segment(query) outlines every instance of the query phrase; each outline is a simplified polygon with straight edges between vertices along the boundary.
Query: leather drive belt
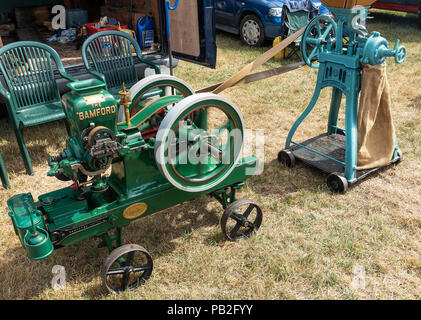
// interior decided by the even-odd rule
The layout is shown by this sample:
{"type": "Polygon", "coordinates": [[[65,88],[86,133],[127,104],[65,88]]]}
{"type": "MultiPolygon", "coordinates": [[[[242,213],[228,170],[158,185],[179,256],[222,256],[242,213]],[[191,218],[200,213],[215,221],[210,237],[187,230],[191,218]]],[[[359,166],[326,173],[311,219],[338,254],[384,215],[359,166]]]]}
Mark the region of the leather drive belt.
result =
{"type": "Polygon", "coordinates": [[[255,60],[247,65],[242,69],[224,82],[213,85],[196,91],[196,93],[206,92],[219,93],[226,89],[236,85],[248,83],[260,80],[296,69],[305,65],[305,63],[301,62],[280,67],[273,69],[252,74],[249,74],[273,57],[279,52],[283,50],[287,47],[300,36],[304,33],[305,27],[304,27],[299,30],[282,41],[264,53],[255,60]]]}

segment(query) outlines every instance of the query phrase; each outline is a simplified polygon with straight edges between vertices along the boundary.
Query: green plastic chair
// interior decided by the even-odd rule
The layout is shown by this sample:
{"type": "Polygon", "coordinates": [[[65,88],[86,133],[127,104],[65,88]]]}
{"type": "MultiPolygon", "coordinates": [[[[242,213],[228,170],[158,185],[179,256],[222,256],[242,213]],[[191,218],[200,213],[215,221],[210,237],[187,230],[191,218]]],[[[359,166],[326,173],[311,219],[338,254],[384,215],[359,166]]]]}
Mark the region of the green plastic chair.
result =
{"type": "MultiPolygon", "coordinates": [[[[303,10],[292,12],[289,11],[288,7],[284,4],[283,8],[285,15],[284,23],[288,31],[285,38],[291,35],[296,32],[309,23],[310,19],[310,12],[303,10]]],[[[290,58],[295,54],[299,54],[299,49],[302,36],[299,36],[291,45],[291,51],[286,58],[290,58]]]]}
{"type": "Polygon", "coordinates": [[[132,49],[133,47],[138,60],[154,68],[156,74],[160,74],[160,69],[158,65],[148,60],[143,58],[141,50],[136,40],[128,34],[120,31],[109,30],[111,31],[102,31],[94,34],[84,41],[82,48],[82,56],[84,64],[88,72],[100,80],[106,83],[108,91],[115,96],[118,96],[118,91],[121,90],[123,82],[128,89],[139,80],[136,73],[135,65],[135,61],[132,49]]]}
{"type": "Polygon", "coordinates": [[[0,69],[3,76],[3,85],[0,80],[0,94],[4,97],[9,115],[17,138],[18,143],[25,165],[28,174],[33,175],[33,169],[29,154],[22,135],[23,128],[41,124],[66,118],[61,102],[59,90],[55,79],[53,63],[61,76],[71,81],[78,81],[66,73],[58,54],[54,49],[42,43],[29,41],[20,41],[12,43],[0,48],[0,69]]]}
{"type": "Polygon", "coordinates": [[[7,172],[5,167],[3,159],[0,153],[0,178],[2,182],[3,187],[7,189],[10,188],[10,185],[7,172]]]}

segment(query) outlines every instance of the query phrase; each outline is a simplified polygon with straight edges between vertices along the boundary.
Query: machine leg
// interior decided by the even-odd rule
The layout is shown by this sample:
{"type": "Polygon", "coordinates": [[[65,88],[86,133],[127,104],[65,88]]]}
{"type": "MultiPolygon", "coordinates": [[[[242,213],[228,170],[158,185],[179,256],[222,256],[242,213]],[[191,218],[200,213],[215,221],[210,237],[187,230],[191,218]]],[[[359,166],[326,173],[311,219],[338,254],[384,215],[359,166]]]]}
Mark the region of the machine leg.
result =
{"type": "Polygon", "coordinates": [[[338,121],[338,116],[341,102],[342,98],[342,91],[337,88],[333,87],[332,90],[332,97],[328,121],[328,128],[327,132],[329,135],[338,133],[337,123],[338,121]]]}
{"type": "Polygon", "coordinates": [[[345,158],[345,177],[347,181],[351,182],[356,179],[357,163],[357,114],[358,92],[352,92],[347,96],[346,103],[346,135],[345,158]]]}
{"type": "Polygon", "coordinates": [[[237,200],[236,195],[236,190],[240,188],[244,185],[244,182],[243,182],[216,191],[211,193],[210,195],[216,199],[222,205],[223,209],[225,209],[232,203],[237,200]]]}
{"type": "Polygon", "coordinates": [[[305,119],[312,110],[314,107],[319,97],[320,93],[320,88],[316,86],[316,89],[311,100],[309,104],[305,110],[296,121],[290,130],[288,134],[287,141],[286,139],[285,149],[289,149],[290,147],[291,142],[292,138],[294,135],[296,130],[304,119],[305,119]]]}
{"type": "Polygon", "coordinates": [[[101,237],[103,241],[100,245],[101,246],[106,246],[110,252],[119,247],[122,245],[122,228],[116,228],[115,234],[109,235],[108,232],[102,235],[101,237]],[[115,242],[115,245],[112,243],[115,242]]]}

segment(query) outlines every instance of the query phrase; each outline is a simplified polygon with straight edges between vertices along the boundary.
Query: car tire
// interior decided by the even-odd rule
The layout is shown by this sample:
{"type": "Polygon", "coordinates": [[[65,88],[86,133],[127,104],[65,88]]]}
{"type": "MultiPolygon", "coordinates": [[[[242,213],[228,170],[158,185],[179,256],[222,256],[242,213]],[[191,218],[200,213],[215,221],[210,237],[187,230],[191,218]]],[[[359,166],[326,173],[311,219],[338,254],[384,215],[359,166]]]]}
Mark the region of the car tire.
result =
{"type": "Polygon", "coordinates": [[[259,47],[263,44],[264,40],[264,28],[263,24],[259,18],[255,15],[247,15],[241,20],[239,32],[242,42],[250,46],[255,47],[259,47]]]}

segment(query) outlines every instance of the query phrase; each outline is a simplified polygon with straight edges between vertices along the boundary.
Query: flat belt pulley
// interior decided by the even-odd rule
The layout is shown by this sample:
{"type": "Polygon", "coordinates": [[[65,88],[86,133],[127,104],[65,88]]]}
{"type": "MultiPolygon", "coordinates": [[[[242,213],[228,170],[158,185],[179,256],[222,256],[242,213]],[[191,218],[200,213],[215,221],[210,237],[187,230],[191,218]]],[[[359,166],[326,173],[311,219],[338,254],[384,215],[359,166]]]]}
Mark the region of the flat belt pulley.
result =
{"type": "MultiPolygon", "coordinates": [[[[139,111],[144,108],[145,105],[149,103],[150,99],[154,99],[170,95],[185,97],[189,96],[195,93],[194,89],[186,82],[174,76],[162,74],[148,76],[139,81],[130,88],[130,98],[132,102],[129,108],[130,110],[130,116],[132,117],[139,111]]],[[[119,111],[118,122],[124,121],[124,112],[119,111]]]]}
{"type": "Polygon", "coordinates": [[[116,141],[116,137],[113,131],[106,127],[102,126],[95,127],[86,128],[82,134],[82,139],[85,145],[85,148],[94,161],[91,164],[97,169],[105,170],[110,166],[111,162],[111,158],[122,146],[116,141]]]}
{"type": "Polygon", "coordinates": [[[173,186],[188,192],[200,192],[208,190],[220,184],[232,172],[240,157],[243,145],[244,127],[243,118],[238,108],[231,102],[225,98],[211,93],[201,93],[187,97],[176,104],[167,114],[163,120],[156,135],[155,150],[155,158],[157,166],[161,172],[173,186]]]}

